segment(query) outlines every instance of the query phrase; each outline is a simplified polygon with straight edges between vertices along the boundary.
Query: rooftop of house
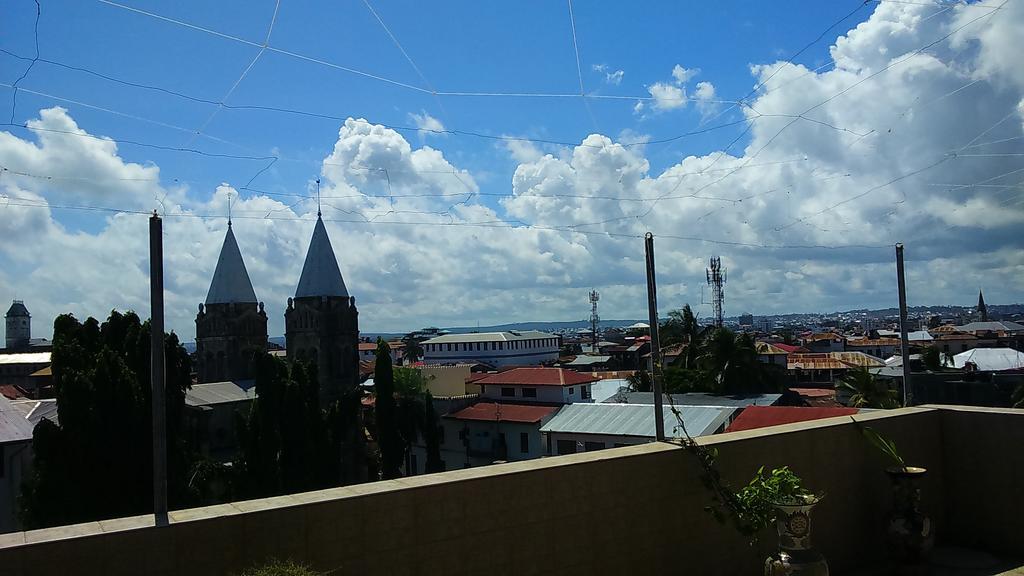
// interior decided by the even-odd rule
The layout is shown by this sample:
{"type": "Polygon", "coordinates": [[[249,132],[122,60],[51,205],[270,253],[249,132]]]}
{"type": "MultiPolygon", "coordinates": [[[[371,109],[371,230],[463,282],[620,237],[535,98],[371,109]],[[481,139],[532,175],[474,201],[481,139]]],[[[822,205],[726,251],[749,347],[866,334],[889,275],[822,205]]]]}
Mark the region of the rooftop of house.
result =
{"type": "Polygon", "coordinates": [[[527,331],[483,332],[459,334],[447,334],[439,336],[423,341],[420,345],[429,344],[436,344],[482,342],[511,341],[518,341],[542,339],[557,338],[554,334],[531,330],[527,331]]]}
{"type": "Polygon", "coordinates": [[[484,385],[514,385],[537,386],[574,386],[594,382],[599,379],[587,374],[561,368],[533,367],[520,367],[493,374],[489,374],[485,377],[474,381],[475,384],[484,385]]]}
{"type": "Polygon", "coordinates": [[[186,393],[185,401],[186,405],[196,407],[217,405],[218,404],[240,402],[255,399],[257,395],[253,380],[244,381],[229,381],[194,384],[186,393]]]}
{"type": "Polygon", "coordinates": [[[884,361],[873,356],[857,351],[813,353],[789,354],[787,361],[787,369],[809,369],[822,370],[829,369],[834,370],[864,367],[868,368],[885,366],[884,361]]]}
{"type": "Polygon", "coordinates": [[[487,402],[477,402],[477,403],[443,417],[458,420],[498,422],[527,423],[537,423],[558,411],[559,407],[555,406],[533,405],[487,402]]]}
{"type": "MultiPolygon", "coordinates": [[[[655,438],[656,424],[652,405],[636,404],[603,403],[599,404],[571,404],[565,406],[540,429],[544,433],[558,433],[655,438]]],[[[715,433],[726,423],[736,409],[731,407],[715,406],[685,406],[677,408],[690,436],[701,436],[715,433]]],[[[679,422],[671,407],[665,406],[662,410],[663,427],[667,436],[678,437],[683,435],[679,422]]]]}
{"type": "Polygon", "coordinates": [[[571,361],[564,364],[564,366],[570,367],[583,366],[588,366],[607,363],[611,358],[611,356],[605,355],[581,355],[576,357],[571,361]]]}
{"type": "Polygon", "coordinates": [[[726,432],[734,432],[826,418],[856,414],[859,410],[855,408],[839,407],[751,406],[738,415],[727,428],[726,432]]]}
{"type": "Polygon", "coordinates": [[[762,355],[787,355],[791,352],[779,346],[779,345],[767,342],[757,342],[755,346],[757,354],[762,355]]]}
{"type": "MultiPolygon", "coordinates": [[[[678,406],[713,406],[738,408],[756,405],[773,405],[781,399],[782,394],[715,394],[698,392],[666,395],[664,402],[666,406],[670,404],[669,397],[671,398],[671,404],[678,406]]],[[[652,405],[654,401],[654,392],[639,392],[623,391],[608,399],[605,403],[619,403],[652,405]]]]}
{"type": "Polygon", "coordinates": [[[8,353],[0,354],[0,365],[33,364],[47,364],[51,362],[51,352],[24,352],[22,353],[8,353]]]}
{"type": "Polygon", "coordinates": [[[957,368],[963,368],[969,363],[974,365],[975,369],[982,371],[1024,371],[1024,352],[1008,348],[976,348],[954,355],[952,364],[957,368]]]}
{"type": "Polygon", "coordinates": [[[875,338],[847,339],[846,346],[849,347],[871,347],[894,346],[900,346],[901,342],[900,338],[883,338],[875,338]]]}
{"type": "Polygon", "coordinates": [[[26,418],[24,413],[13,405],[12,401],[5,396],[0,395],[0,445],[10,443],[27,442],[31,440],[33,436],[33,426],[26,418]]]}
{"type": "Polygon", "coordinates": [[[960,331],[969,333],[980,332],[995,332],[1024,333],[1024,325],[1008,321],[988,321],[984,322],[973,322],[957,327],[960,331]]]}

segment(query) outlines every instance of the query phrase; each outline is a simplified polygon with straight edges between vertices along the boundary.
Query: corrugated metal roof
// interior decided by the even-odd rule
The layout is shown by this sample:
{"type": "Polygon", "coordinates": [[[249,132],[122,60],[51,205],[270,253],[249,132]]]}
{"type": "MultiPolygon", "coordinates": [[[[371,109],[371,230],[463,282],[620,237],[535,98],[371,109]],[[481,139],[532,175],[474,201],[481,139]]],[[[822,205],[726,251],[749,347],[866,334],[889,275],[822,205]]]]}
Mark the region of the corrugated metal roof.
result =
{"type": "Polygon", "coordinates": [[[557,338],[556,335],[539,331],[507,331],[503,332],[489,332],[457,334],[448,334],[429,339],[420,344],[427,344],[461,343],[470,342],[515,341],[536,339],[553,338],[557,338]]]}
{"type": "Polygon", "coordinates": [[[993,332],[1024,332],[1024,325],[1008,321],[989,321],[985,322],[972,322],[958,327],[959,331],[968,332],[990,331],[993,332]]]}
{"type": "MultiPolygon", "coordinates": [[[[740,394],[734,395],[702,393],[671,394],[672,403],[678,406],[695,406],[728,407],[738,408],[756,405],[772,405],[779,401],[781,394],[740,394]]],[[[626,392],[615,395],[614,399],[610,399],[605,403],[653,404],[655,395],[651,392],[626,392]]],[[[664,404],[668,404],[667,398],[664,404]]]]}
{"type": "Polygon", "coordinates": [[[592,356],[580,355],[570,362],[563,365],[568,366],[589,366],[595,364],[600,364],[608,362],[611,358],[611,356],[605,355],[598,355],[592,356]]]}
{"type": "Polygon", "coordinates": [[[591,385],[591,395],[594,401],[599,403],[615,396],[623,389],[627,389],[629,385],[628,380],[624,379],[601,379],[591,385]]]}
{"type": "Polygon", "coordinates": [[[485,402],[479,402],[473,405],[446,416],[448,418],[463,420],[502,422],[535,423],[559,410],[557,406],[527,405],[485,402]]]}
{"type": "Polygon", "coordinates": [[[295,294],[297,298],[307,297],[334,296],[345,297],[349,296],[334,252],[322,219],[318,216],[295,294]]]}
{"type": "Polygon", "coordinates": [[[967,362],[973,363],[981,371],[993,371],[1024,370],[1024,353],[1010,348],[976,348],[954,355],[953,360],[954,367],[963,369],[967,362]]]}
{"type": "Polygon", "coordinates": [[[875,339],[863,338],[861,339],[848,339],[846,345],[849,347],[870,347],[893,346],[899,346],[901,342],[899,338],[879,338],[875,339]]]}
{"type": "MultiPolygon", "coordinates": [[[[655,438],[655,415],[653,405],[633,404],[602,404],[572,404],[564,406],[550,421],[541,428],[541,432],[608,435],[655,438]]],[[[725,423],[736,408],[699,406],[682,406],[677,408],[689,434],[695,436],[712,434],[725,423]]],[[[677,419],[671,408],[666,406],[661,410],[666,435],[683,436],[677,419]]]]}
{"type": "Polygon", "coordinates": [[[884,361],[873,356],[868,355],[862,352],[852,352],[809,353],[801,354],[789,354],[787,361],[787,369],[847,369],[853,367],[879,367],[884,366],[884,361]]]}
{"type": "Polygon", "coordinates": [[[249,400],[257,398],[256,390],[251,381],[243,381],[237,382],[227,381],[199,384],[193,385],[186,393],[185,403],[190,406],[205,406],[249,400]]]}
{"type": "Polygon", "coordinates": [[[51,362],[51,352],[28,352],[26,353],[0,354],[0,364],[43,364],[51,362]]]}
{"type": "Polygon", "coordinates": [[[0,444],[14,442],[30,441],[32,439],[33,427],[20,410],[16,409],[6,397],[0,395],[0,444]]]}
{"type": "Polygon", "coordinates": [[[758,406],[746,409],[729,425],[727,432],[747,430],[832,417],[852,415],[858,413],[858,409],[841,407],[805,407],[783,406],[758,406]]]}
{"type": "Polygon", "coordinates": [[[206,304],[241,303],[256,303],[257,299],[230,223],[228,228],[206,299],[206,304]]]}
{"type": "Polygon", "coordinates": [[[519,385],[542,386],[573,386],[597,381],[598,378],[579,372],[558,368],[524,367],[507,370],[496,374],[490,374],[486,377],[474,382],[475,384],[490,385],[519,385]]]}
{"type": "Polygon", "coordinates": [[[48,419],[55,424],[59,424],[57,401],[54,399],[43,399],[41,400],[19,400],[11,402],[14,409],[20,412],[33,428],[37,424],[44,418],[48,419]]]}

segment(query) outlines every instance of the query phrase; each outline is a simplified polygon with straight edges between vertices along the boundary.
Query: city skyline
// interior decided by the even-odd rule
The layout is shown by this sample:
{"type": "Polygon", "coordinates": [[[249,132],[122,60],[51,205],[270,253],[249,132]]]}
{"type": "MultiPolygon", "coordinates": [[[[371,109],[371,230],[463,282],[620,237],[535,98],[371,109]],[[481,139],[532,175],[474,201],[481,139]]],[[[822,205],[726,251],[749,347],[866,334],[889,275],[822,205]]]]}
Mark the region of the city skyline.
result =
{"type": "Polygon", "coordinates": [[[1011,58],[1014,28],[1024,17],[1016,2],[996,10],[975,4],[942,7],[883,2],[851,7],[809,5],[793,12],[751,6],[746,20],[705,7],[673,7],[677,15],[635,14],[635,23],[610,7],[577,6],[573,21],[562,6],[531,5],[514,15],[499,7],[473,7],[474,29],[436,38],[422,28],[446,26],[447,12],[362,6],[242,9],[230,13],[198,9],[148,13],[111,2],[46,5],[39,19],[40,60],[32,64],[34,7],[20,4],[1,43],[12,122],[0,131],[1,194],[0,299],[25,299],[36,318],[103,316],[113,307],[149,316],[145,216],[155,208],[165,216],[167,326],[188,339],[214,270],[231,203],[237,240],[273,333],[282,335],[285,304],[294,291],[319,202],[365,332],[388,332],[429,325],[456,326],[585,316],[589,290],[601,291],[601,308],[622,317],[645,317],[642,232],[656,234],[660,310],[699,304],[708,258],[718,255],[729,272],[725,310],[770,314],[896,306],[892,243],[906,244],[909,305],[937,302],[971,305],[982,288],[990,302],[1021,302],[1023,209],[1018,200],[1024,81],[1011,58]],[[341,21],[366,24],[342,40],[321,30],[341,21]],[[530,48],[514,55],[515,31],[536,24],[530,48]],[[659,51],[638,50],[641,38],[658,34],[666,42],[659,51]],[[253,46],[183,26],[189,23],[257,43],[253,46]],[[727,38],[746,32],[759,35],[738,47],[727,38]],[[203,71],[191,65],[198,53],[206,57],[203,71]],[[438,90],[415,91],[428,78],[438,90]]]}

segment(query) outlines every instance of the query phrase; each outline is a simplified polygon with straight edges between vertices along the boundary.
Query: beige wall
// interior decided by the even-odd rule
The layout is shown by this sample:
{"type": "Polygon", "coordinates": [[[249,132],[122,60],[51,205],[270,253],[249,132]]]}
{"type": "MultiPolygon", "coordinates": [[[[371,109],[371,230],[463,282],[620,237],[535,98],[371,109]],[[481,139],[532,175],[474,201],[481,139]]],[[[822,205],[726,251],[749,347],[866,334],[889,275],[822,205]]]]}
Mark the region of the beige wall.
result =
{"type": "MultiPolygon", "coordinates": [[[[0,562],[5,576],[75,573],[112,574],[223,575],[269,557],[295,558],[338,574],[630,574],[634,573],[755,574],[774,539],[766,536],[760,547],[749,547],[730,527],[716,524],[702,508],[709,502],[693,458],[675,445],[651,444],[457,471],[172,513],[172,525],[156,530],[145,516],[0,536],[0,562]]],[[[1024,554],[1021,527],[1024,510],[1019,488],[1024,472],[1024,411],[941,410],[914,408],[856,416],[895,440],[910,463],[929,467],[923,503],[935,520],[941,538],[987,544],[1000,551],[1024,554]]],[[[882,457],[864,441],[850,419],[845,417],[701,438],[719,449],[722,474],[736,486],[746,481],[758,466],[790,465],[812,488],[829,493],[815,511],[814,539],[838,575],[882,558],[881,535],[890,496],[882,457]]]]}
{"type": "MultiPolygon", "coordinates": [[[[460,396],[470,393],[466,385],[466,379],[471,375],[470,365],[455,365],[453,366],[425,366],[418,368],[427,381],[427,387],[431,394],[438,397],[449,396],[460,396]]],[[[474,392],[478,387],[474,386],[474,392]]]]}

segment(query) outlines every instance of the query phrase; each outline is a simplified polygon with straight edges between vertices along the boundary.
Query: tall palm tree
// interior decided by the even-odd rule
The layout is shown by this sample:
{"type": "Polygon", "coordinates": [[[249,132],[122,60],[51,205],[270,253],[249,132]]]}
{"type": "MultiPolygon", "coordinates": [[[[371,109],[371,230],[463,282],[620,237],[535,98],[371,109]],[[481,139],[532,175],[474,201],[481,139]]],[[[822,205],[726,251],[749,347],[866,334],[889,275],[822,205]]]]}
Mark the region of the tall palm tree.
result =
{"type": "Polygon", "coordinates": [[[696,363],[710,388],[716,392],[725,393],[754,392],[766,389],[765,367],[759,362],[754,342],[749,334],[737,334],[725,328],[720,328],[713,331],[701,344],[696,363]]]}
{"type": "Polygon", "coordinates": [[[850,403],[851,407],[890,409],[900,407],[897,392],[885,381],[877,378],[865,367],[860,367],[849,371],[840,379],[836,387],[851,391],[850,403]]]}

